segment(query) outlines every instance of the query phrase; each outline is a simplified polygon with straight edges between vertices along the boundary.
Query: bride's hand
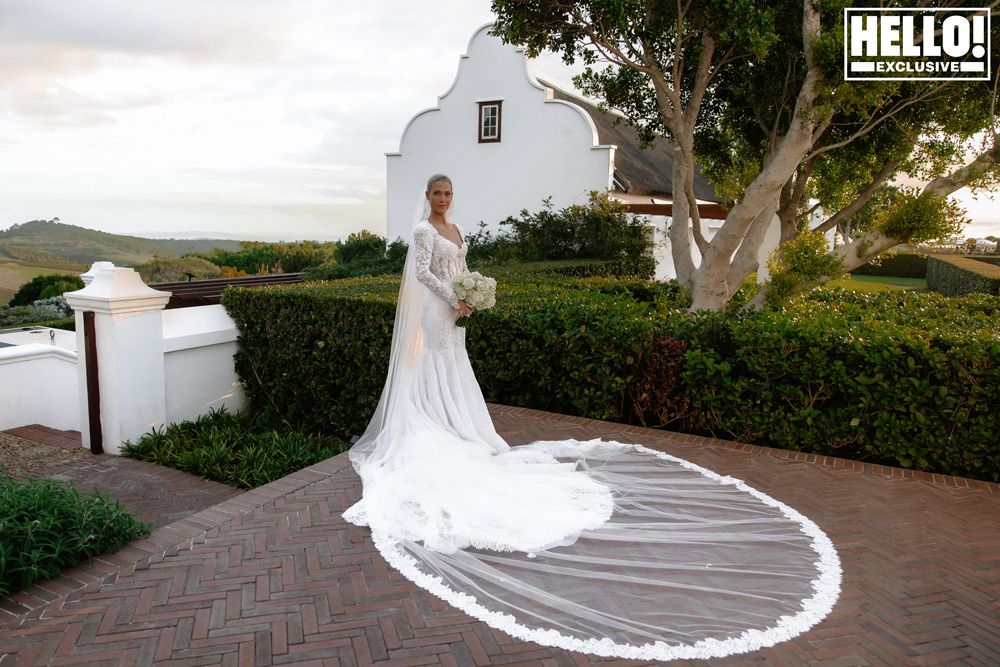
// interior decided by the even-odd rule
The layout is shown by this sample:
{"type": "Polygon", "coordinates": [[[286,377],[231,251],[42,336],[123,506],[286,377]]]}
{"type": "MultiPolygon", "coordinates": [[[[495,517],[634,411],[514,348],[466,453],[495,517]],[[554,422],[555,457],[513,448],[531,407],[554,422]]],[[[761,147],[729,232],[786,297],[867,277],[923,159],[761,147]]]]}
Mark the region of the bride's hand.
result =
{"type": "Polygon", "coordinates": [[[473,309],[463,300],[459,300],[458,305],[458,311],[460,316],[468,316],[473,313],[473,309]]]}

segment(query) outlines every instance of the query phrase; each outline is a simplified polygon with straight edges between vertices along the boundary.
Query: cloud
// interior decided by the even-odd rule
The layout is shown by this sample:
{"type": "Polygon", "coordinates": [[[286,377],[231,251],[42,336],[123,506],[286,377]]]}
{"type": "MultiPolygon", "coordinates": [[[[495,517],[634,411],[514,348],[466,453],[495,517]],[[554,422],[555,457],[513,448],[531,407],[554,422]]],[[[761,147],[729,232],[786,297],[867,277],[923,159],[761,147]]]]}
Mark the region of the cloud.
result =
{"type": "Polygon", "coordinates": [[[452,83],[471,34],[491,17],[488,0],[438,0],[432,4],[385,0],[351,3],[315,0],[0,0],[0,134],[6,159],[0,162],[0,225],[57,215],[68,222],[111,231],[194,229],[295,236],[339,236],[365,227],[379,232],[385,221],[385,152],[396,151],[404,125],[417,112],[433,105],[452,83]]]}
{"type": "Polygon", "coordinates": [[[198,0],[88,0],[84,2],[67,2],[63,0],[0,0],[0,38],[6,44],[16,43],[104,53],[151,54],[181,56],[194,60],[214,61],[240,59],[265,60],[281,43],[282,14],[273,10],[276,4],[261,0],[219,0],[209,3],[198,0]]]}

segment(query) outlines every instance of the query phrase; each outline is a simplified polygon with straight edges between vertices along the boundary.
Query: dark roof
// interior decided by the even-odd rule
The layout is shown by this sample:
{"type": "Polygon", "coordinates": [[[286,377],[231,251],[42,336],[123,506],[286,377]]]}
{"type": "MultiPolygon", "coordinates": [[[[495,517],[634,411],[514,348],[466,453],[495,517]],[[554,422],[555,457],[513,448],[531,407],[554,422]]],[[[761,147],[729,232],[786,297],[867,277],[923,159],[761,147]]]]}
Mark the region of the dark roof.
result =
{"type": "MultiPolygon", "coordinates": [[[[590,115],[597,129],[600,143],[615,145],[614,170],[616,188],[630,194],[673,197],[672,173],[673,161],[673,143],[665,138],[657,139],[651,148],[640,149],[640,140],[637,133],[622,116],[601,110],[594,104],[540,79],[541,84],[553,90],[553,98],[571,102],[581,107],[590,115]]],[[[696,165],[695,169],[694,186],[696,197],[703,201],[722,202],[726,200],[716,194],[712,185],[696,165]]]]}

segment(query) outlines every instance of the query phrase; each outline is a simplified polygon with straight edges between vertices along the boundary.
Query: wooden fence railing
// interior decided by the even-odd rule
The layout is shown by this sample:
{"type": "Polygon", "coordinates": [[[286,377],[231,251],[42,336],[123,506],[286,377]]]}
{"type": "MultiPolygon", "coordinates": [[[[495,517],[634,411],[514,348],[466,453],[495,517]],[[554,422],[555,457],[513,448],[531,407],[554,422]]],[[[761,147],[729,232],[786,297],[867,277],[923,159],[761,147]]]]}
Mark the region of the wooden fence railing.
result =
{"type": "Polygon", "coordinates": [[[217,304],[220,303],[222,293],[227,286],[234,285],[245,287],[251,287],[302,282],[303,278],[303,273],[280,273],[217,279],[197,280],[186,282],[175,282],[153,283],[148,286],[154,289],[171,292],[172,296],[165,308],[168,309],[217,304]]]}

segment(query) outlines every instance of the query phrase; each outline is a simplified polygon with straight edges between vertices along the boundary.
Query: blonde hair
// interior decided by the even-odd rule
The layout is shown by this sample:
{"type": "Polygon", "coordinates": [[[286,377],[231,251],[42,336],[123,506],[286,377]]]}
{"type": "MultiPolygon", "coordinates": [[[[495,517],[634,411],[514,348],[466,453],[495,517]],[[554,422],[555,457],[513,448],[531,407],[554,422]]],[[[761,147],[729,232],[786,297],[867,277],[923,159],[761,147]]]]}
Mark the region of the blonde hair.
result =
{"type": "Polygon", "coordinates": [[[452,180],[447,175],[438,173],[433,175],[428,179],[427,184],[426,191],[430,192],[432,187],[434,183],[441,181],[446,181],[453,186],[452,180]]]}

